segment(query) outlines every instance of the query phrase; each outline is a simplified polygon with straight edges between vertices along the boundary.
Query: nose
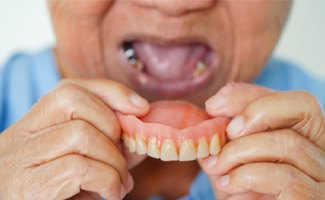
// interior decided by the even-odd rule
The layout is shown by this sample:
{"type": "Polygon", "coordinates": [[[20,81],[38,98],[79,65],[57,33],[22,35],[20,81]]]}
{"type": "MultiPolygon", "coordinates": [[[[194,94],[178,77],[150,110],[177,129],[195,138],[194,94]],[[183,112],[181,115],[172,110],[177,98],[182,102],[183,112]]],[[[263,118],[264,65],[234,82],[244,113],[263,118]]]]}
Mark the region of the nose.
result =
{"type": "Polygon", "coordinates": [[[170,15],[175,16],[190,12],[208,9],[217,1],[215,0],[130,0],[133,2],[138,5],[149,8],[153,8],[166,15],[170,15]]]}

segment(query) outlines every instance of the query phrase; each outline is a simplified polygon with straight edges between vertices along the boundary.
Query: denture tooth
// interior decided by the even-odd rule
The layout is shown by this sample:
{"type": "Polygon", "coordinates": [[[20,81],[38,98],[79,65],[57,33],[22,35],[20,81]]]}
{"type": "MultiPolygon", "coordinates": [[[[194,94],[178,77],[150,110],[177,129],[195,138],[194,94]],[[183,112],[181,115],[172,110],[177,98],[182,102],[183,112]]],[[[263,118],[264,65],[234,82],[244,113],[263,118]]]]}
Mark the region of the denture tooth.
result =
{"type": "Polygon", "coordinates": [[[125,132],[122,137],[123,141],[125,147],[129,147],[129,138],[125,132]]]}
{"type": "Polygon", "coordinates": [[[211,155],[215,155],[218,154],[221,148],[220,145],[220,139],[218,135],[217,134],[213,136],[211,140],[209,148],[210,152],[211,155]]]}
{"type": "Polygon", "coordinates": [[[129,146],[129,151],[132,153],[136,152],[136,148],[137,150],[136,145],[136,141],[131,137],[129,137],[129,143],[128,148],[129,146]]]}
{"type": "Polygon", "coordinates": [[[207,141],[205,137],[203,137],[199,139],[199,144],[197,150],[197,158],[203,158],[208,156],[209,154],[209,146],[207,141]]]}
{"type": "Polygon", "coordinates": [[[194,79],[195,78],[196,78],[200,76],[204,73],[207,68],[207,65],[202,61],[198,61],[200,62],[197,62],[195,70],[194,70],[192,75],[194,79]]]}
{"type": "Polygon", "coordinates": [[[156,159],[160,158],[160,154],[157,141],[156,138],[153,137],[149,138],[148,145],[148,147],[147,152],[148,156],[155,158],[158,158],[156,159]]]}
{"type": "Polygon", "coordinates": [[[180,146],[179,157],[179,161],[189,161],[194,160],[196,159],[196,155],[197,151],[196,150],[196,146],[194,144],[193,140],[189,139],[184,141],[183,141],[180,146]]]}
{"type": "Polygon", "coordinates": [[[176,147],[173,141],[169,139],[165,139],[161,147],[161,160],[166,161],[174,161],[178,160],[178,157],[176,147]]]}
{"type": "Polygon", "coordinates": [[[137,136],[136,141],[136,149],[138,150],[136,150],[139,155],[143,155],[147,153],[147,146],[144,140],[144,139],[139,136],[137,136]]]}

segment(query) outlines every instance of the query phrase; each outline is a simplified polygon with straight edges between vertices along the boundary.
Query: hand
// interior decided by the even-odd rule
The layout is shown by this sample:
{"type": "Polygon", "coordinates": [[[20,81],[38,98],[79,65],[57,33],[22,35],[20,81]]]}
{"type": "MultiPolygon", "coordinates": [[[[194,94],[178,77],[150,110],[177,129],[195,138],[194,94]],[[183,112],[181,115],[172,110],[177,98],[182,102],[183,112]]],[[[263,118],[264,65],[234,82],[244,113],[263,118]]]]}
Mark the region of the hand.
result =
{"type": "Polygon", "coordinates": [[[133,180],[128,172],[129,168],[140,162],[142,158],[133,158],[126,160],[121,148],[120,138],[121,132],[120,127],[113,110],[136,115],[143,115],[148,111],[149,107],[148,103],[132,91],[118,83],[108,80],[63,80],[54,91],[45,96],[18,122],[4,131],[0,136],[0,199],[63,199],[81,197],[88,199],[97,199],[101,197],[108,199],[121,199],[133,186],[133,180]]]}
{"type": "Polygon", "coordinates": [[[220,154],[216,157],[210,157],[200,161],[201,166],[210,177],[212,184],[219,199],[235,200],[239,199],[262,200],[270,199],[287,200],[316,200],[325,199],[325,118],[318,100],[312,94],[302,91],[277,92],[261,87],[248,84],[228,84],[206,103],[206,110],[213,116],[225,116],[234,117],[227,129],[229,142],[224,146],[220,154]]]}

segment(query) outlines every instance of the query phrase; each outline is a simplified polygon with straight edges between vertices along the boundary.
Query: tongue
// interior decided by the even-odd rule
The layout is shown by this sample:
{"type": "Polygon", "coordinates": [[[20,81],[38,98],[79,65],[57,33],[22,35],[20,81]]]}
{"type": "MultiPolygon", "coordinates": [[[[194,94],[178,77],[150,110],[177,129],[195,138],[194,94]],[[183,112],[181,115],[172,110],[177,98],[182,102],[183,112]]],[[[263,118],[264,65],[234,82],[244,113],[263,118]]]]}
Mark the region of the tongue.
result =
{"type": "Polygon", "coordinates": [[[191,79],[193,71],[196,65],[199,61],[203,60],[207,52],[207,47],[203,45],[198,44],[176,45],[162,45],[145,42],[134,42],[134,48],[138,57],[145,65],[145,69],[148,74],[153,77],[160,80],[167,81],[172,81],[186,79],[191,79]]]}

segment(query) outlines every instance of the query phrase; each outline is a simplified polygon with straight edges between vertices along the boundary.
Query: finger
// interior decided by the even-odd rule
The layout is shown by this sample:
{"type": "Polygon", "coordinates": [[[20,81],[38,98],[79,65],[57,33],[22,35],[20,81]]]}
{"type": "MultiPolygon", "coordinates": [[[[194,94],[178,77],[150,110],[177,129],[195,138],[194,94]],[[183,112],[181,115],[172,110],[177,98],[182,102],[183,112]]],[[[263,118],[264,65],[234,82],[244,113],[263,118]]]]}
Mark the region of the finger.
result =
{"type": "Polygon", "coordinates": [[[275,196],[279,200],[297,200],[316,199],[320,199],[318,190],[318,185],[310,178],[295,168],[289,165],[284,164],[264,163],[253,163],[244,165],[234,170],[228,175],[222,177],[217,181],[216,186],[219,190],[233,195],[251,192],[275,196]]]}
{"type": "Polygon", "coordinates": [[[98,98],[91,93],[75,84],[67,83],[61,85],[53,92],[43,97],[22,120],[19,124],[21,132],[34,133],[47,128],[53,126],[75,120],[82,120],[88,122],[111,138],[116,144],[120,139],[120,127],[114,113],[98,98]]]}
{"type": "MultiPolygon", "coordinates": [[[[215,187],[213,187],[215,193],[218,198],[218,199],[223,200],[261,200],[275,200],[274,196],[261,194],[256,193],[252,192],[248,192],[239,194],[232,195],[224,192],[215,187]]],[[[216,176],[211,176],[209,177],[212,184],[215,185],[215,184],[220,177],[216,176]]]]}
{"type": "Polygon", "coordinates": [[[30,175],[28,181],[30,187],[30,199],[66,199],[74,196],[82,190],[99,194],[102,197],[108,199],[114,199],[119,200],[123,198],[126,192],[121,184],[119,175],[114,168],[97,161],[77,155],[67,155],[45,164],[32,168],[29,173],[30,175]]]}
{"type": "Polygon", "coordinates": [[[274,162],[290,164],[291,165],[303,172],[317,181],[325,181],[325,160],[323,159],[325,156],[324,152],[317,147],[310,141],[289,129],[285,129],[283,130],[278,130],[270,132],[255,134],[247,137],[243,137],[232,141],[225,145],[218,157],[218,162],[213,167],[209,167],[203,162],[204,167],[209,174],[220,175],[229,173],[232,170],[246,163],[265,162],[274,162]]]}
{"type": "Polygon", "coordinates": [[[277,199],[273,196],[269,195],[264,195],[251,192],[246,193],[240,194],[229,196],[231,197],[226,198],[226,200],[275,200],[277,199]]]}
{"type": "Polygon", "coordinates": [[[230,83],[220,89],[218,93],[209,99],[206,103],[206,111],[212,116],[219,116],[234,117],[238,115],[252,102],[261,97],[269,95],[276,92],[270,89],[256,85],[244,83],[230,83]]]}
{"type": "Polygon", "coordinates": [[[98,194],[90,192],[85,191],[81,191],[81,192],[74,196],[68,199],[69,200],[101,200],[101,198],[98,194]]]}
{"type": "Polygon", "coordinates": [[[121,112],[125,114],[133,114],[137,116],[141,116],[147,113],[149,109],[149,103],[141,96],[120,83],[111,80],[105,79],[67,79],[65,84],[75,84],[91,92],[101,99],[102,99],[105,104],[112,109],[121,112]]]}
{"type": "Polygon", "coordinates": [[[304,91],[291,91],[289,92],[280,92],[260,98],[249,105],[240,116],[236,117],[227,127],[228,137],[231,139],[258,132],[263,132],[272,129],[290,128],[304,136],[310,140],[319,147],[325,151],[325,118],[320,104],[314,96],[304,91]]]}
{"type": "Polygon", "coordinates": [[[136,166],[143,161],[149,156],[146,155],[139,155],[135,152],[136,153],[131,153],[128,148],[128,147],[123,144],[123,154],[127,162],[127,168],[130,169],[131,169],[136,166]]]}
{"type": "Polygon", "coordinates": [[[77,120],[53,127],[51,127],[31,137],[23,149],[29,149],[20,154],[21,158],[21,162],[23,162],[23,166],[28,167],[37,166],[66,155],[71,154],[78,154],[106,164],[111,166],[118,172],[121,179],[126,188],[130,188],[132,186],[127,186],[128,173],[127,169],[126,162],[121,152],[115,144],[107,137],[105,135],[89,124],[80,120],[77,120]]]}

